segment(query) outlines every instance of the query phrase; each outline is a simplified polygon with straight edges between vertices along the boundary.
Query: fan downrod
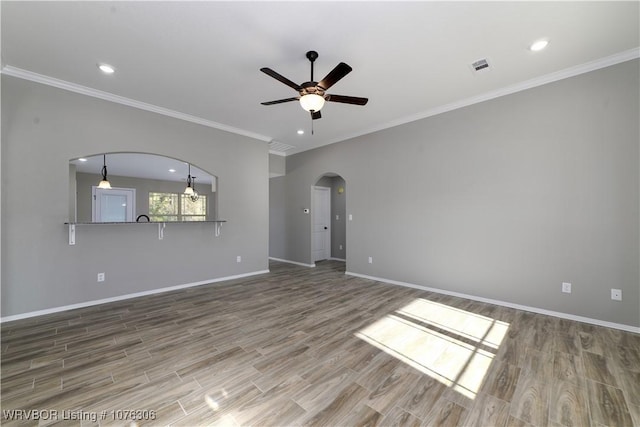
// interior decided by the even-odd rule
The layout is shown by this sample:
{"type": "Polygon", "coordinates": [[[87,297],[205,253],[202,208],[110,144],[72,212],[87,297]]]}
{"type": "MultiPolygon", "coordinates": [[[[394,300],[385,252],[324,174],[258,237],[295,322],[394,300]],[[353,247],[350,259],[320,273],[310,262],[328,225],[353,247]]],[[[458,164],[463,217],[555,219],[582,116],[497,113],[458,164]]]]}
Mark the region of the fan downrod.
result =
{"type": "Polygon", "coordinates": [[[315,87],[316,82],[314,80],[314,62],[318,57],[318,53],[315,51],[307,51],[306,56],[309,60],[311,63],[311,76],[310,81],[315,87]]]}

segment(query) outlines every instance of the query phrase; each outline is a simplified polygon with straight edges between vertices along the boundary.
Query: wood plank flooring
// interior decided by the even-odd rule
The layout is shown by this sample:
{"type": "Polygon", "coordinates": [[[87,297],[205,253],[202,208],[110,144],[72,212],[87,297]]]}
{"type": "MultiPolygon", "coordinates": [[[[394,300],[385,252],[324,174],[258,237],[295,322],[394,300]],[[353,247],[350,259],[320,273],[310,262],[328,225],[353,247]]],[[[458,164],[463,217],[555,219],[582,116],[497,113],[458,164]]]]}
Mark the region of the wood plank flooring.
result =
{"type": "Polygon", "coordinates": [[[313,269],[274,262],[268,274],[6,323],[1,326],[1,400],[3,425],[99,425],[408,426],[640,426],[640,335],[343,275],[345,264],[326,260],[313,269]],[[39,421],[27,410],[58,412],[39,412],[39,421]]]}

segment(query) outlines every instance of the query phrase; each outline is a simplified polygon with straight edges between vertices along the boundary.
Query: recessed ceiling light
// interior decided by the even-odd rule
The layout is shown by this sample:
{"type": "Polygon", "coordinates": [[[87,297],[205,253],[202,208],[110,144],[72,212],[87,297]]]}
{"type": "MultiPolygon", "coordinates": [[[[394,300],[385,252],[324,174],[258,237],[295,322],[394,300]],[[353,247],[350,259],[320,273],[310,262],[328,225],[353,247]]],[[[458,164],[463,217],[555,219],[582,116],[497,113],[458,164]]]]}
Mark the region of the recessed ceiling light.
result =
{"type": "Polygon", "coordinates": [[[540,51],[547,47],[547,46],[549,42],[550,41],[542,39],[544,40],[538,40],[531,44],[530,49],[532,51],[540,51]]]}
{"type": "Polygon", "coordinates": [[[297,131],[297,134],[301,135],[304,134],[304,130],[301,129],[297,131]]]}
{"type": "Polygon", "coordinates": [[[103,64],[98,64],[98,67],[103,73],[108,74],[112,74],[115,72],[115,68],[112,66],[107,64],[101,63],[103,64]]]}
{"type": "Polygon", "coordinates": [[[86,162],[88,160],[85,158],[79,158],[78,161],[82,162],[86,162]]]}
{"type": "Polygon", "coordinates": [[[169,172],[174,173],[176,172],[176,169],[169,169],[169,172]]]}

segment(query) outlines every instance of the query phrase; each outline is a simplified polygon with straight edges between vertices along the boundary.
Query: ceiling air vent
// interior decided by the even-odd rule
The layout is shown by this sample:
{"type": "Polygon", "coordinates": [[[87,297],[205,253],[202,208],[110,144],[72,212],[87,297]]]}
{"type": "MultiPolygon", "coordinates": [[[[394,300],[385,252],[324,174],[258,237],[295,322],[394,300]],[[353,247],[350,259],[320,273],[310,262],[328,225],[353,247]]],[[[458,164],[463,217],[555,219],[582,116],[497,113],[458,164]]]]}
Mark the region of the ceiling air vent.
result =
{"type": "Polygon", "coordinates": [[[269,147],[270,151],[274,154],[286,154],[286,151],[290,150],[295,148],[296,147],[287,144],[275,141],[273,141],[269,143],[269,147]]]}
{"type": "Polygon", "coordinates": [[[487,59],[481,59],[472,63],[471,66],[472,70],[476,72],[485,72],[489,70],[490,68],[489,63],[487,59]]]}

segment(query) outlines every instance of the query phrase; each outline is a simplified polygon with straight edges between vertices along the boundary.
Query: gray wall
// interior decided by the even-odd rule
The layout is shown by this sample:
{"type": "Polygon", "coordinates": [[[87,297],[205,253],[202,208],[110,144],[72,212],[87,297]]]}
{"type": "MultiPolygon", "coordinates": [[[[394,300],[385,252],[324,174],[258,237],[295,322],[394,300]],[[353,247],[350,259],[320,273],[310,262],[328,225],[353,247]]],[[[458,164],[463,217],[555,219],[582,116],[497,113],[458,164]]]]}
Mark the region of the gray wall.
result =
{"type": "Polygon", "coordinates": [[[286,161],[284,156],[269,154],[269,169],[270,177],[276,177],[285,175],[286,171],[285,167],[286,161]]]}
{"type": "Polygon", "coordinates": [[[270,178],[269,183],[269,251],[271,255],[271,248],[285,248],[288,244],[288,237],[286,231],[286,226],[284,220],[284,215],[286,192],[283,185],[278,185],[278,183],[286,173],[286,158],[283,156],[269,154],[269,174],[270,178]]]}
{"type": "Polygon", "coordinates": [[[290,244],[293,239],[289,237],[286,217],[289,210],[295,208],[288,203],[287,196],[287,188],[288,182],[283,175],[282,177],[269,178],[269,256],[278,257],[278,254],[288,254],[292,252],[290,244]]]}
{"type": "Polygon", "coordinates": [[[3,75],[2,80],[2,272],[2,317],[144,291],[264,270],[268,268],[268,145],[264,142],[3,75]],[[159,240],[156,225],[96,225],[78,226],[75,246],[68,245],[68,232],[64,222],[69,220],[69,159],[105,152],[127,152],[155,153],[193,163],[218,175],[218,216],[229,221],[222,227],[222,236],[215,238],[212,224],[167,224],[164,240],[159,240]],[[106,272],[106,283],[96,283],[97,272],[106,272]],[[236,255],[242,255],[242,263],[236,263],[236,255]]]}
{"type": "MultiPolygon", "coordinates": [[[[183,193],[185,187],[185,183],[181,182],[135,178],[118,176],[109,174],[108,177],[112,187],[127,188],[136,188],[136,211],[134,214],[134,218],[141,214],[149,214],[149,192],[183,193]]],[[[77,198],[77,222],[92,222],[92,187],[97,185],[102,178],[97,174],[78,173],[75,175],[77,198]]],[[[207,184],[196,184],[195,188],[199,195],[207,195],[207,219],[215,219],[215,199],[216,193],[211,191],[213,186],[207,184]]]]}
{"type": "Polygon", "coordinates": [[[640,326],[640,273],[639,82],[639,61],[635,60],[328,146],[287,157],[287,176],[271,180],[270,192],[279,195],[279,232],[288,238],[270,245],[270,256],[311,264],[309,218],[299,208],[310,205],[310,188],[325,172],[336,172],[348,182],[347,214],[353,214],[353,221],[347,221],[347,271],[633,326],[640,326]],[[611,301],[610,288],[621,288],[624,301],[611,301]],[[572,282],[573,294],[561,294],[561,282],[572,282]],[[368,264],[367,256],[373,256],[374,264],[368,264]]]}

